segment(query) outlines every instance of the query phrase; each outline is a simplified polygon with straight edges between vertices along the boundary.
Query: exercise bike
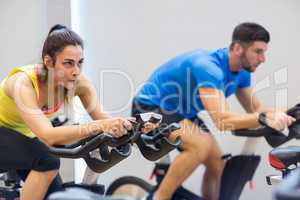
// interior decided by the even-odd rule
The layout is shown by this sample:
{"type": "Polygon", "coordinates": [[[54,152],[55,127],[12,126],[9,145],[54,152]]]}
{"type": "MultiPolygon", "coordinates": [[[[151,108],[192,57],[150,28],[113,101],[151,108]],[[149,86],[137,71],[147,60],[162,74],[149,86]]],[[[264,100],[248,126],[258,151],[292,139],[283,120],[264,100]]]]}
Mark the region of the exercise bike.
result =
{"type": "MultiPolygon", "coordinates": [[[[260,162],[260,156],[255,154],[256,146],[263,137],[270,146],[274,148],[279,146],[294,138],[300,137],[300,106],[297,105],[287,111],[286,113],[298,119],[289,128],[289,132],[288,136],[270,127],[265,123],[260,128],[254,129],[237,130],[232,132],[233,135],[243,137],[248,137],[240,154],[235,156],[228,155],[222,156],[226,161],[225,167],[222,176],[219,197],[220,200],[238,200],[246,183],[251,180],[260,162]]],[[[170,164],[170,159],[167,157],[154,165],[153,175],[156,177],[156,185],[152,185],[146,181],[137,177],[129,176],[122,177],[116,180],[108,187],[107,192],[108,195],[112,195],[117,194],[119,189],[127,186],[140,188],[135,190],[143,191],[145,196],[147,193],[155,191],[157,187],[158,187],[167,171],[170,164]]],[[[175,192],[172,197],[172,200],[203,200],[203,198],[193,193],[181,186],[175,192]]]]}
{"type": "MultiPolygon", "coordinates": [[[[7,200],[15,200],[19,199],[20,194],[21,184],[22,180],[21,179],[18,175],[16,171],[17,170],[5,170],[0,168],[0,199],[7,200]]],[[[64,124],[68,121],[68,118],[64,115],[59,115],[51,120],[51,122],[54,127],[58,126],[62,126],[64,124]]]]}
{"type": "MultiPolygon", "coordinates": [[[[179,128],[179,125],[175,123],[162,127],[161,126],[151,132],[156,137],[152,138],[147,137],[143,138],[141,130],[144,123],[149,122],[156,123],[161,120],[161,116],[154,113],[143,113],[145,114],[138,115],[135,120],[130,122],[133,124],[134,128],[129,134],[120,138],[115,138],[105,133],[93,136],[82,140],[77,143],[49,148],[49,151],[56,156],[61,157],[74,159],[79,158],[83,158],[87,164],[87,168],[82,183],[76,184],[73,182],[64,183],[65,191],[59,193],[49,197],[49,199],[61,199],[59,195],[63,195],[62,199],[75,199],[78,197],[77,192],[86,197],[80,197],[80,199],[90,199],[91,197],[104,194],[104,186],[96,183],[97,181],[98,173],[102,173],[126,158],[131,154],[131,144],[135,142],[140,146],[146,146],[146,142],[150,139],[151,143],[157,144],[155,148],[150,146],[141,150],[142,154],[150,159],[158,159],[175,148],[180,144],[180,137],[175,144],[170,142],[164,136],[179,128]],[[68,198],[64,195],[69,195],[68,191],[71,193],[70,198],[68,198]],[[159,148],[160,144],[164,144],[159,148]]],[[[21,187],[21,182],[13,169],[1,176],[4,186],[0,188],[0,198],[7,200],[15,200],[19,198],[19,191],[21,187]]],[[[53,121],[53,126],[61,125],[67,121],[66,119],[57,119],[53,121]]]]}
{"type": "MultiPolygon", "coordinates": [[[[133,143],[137,144],[143,156],[150,160],[157,160],[179,146],[181,142],[179,137],[176,139],[175,143],[170,142],[167,137],[171,132],[180,128],[178,124],[174,123],[169,125],[162,125],[147,134],[142,134],[142,128],[144,123],[149,122],[156,123],[161,120],[161,115],[153,113],[146,113],[137,115],[135,120],[130,122],[133,124],[133,130],[126,135],[119,138],[114,138],[109,135],[104,133],[90,137],[73,144],[48,148],[51,153],[59,157],[69,158],[73,159],[80,158],[84,159],[88,167],[83,180],[85,185],[89,185],[93,183],[97,180],[98,174],[104,172],[128,157],[131,152],[131,147],[133,143]]],[[[81,200],[104,199],[131,199],[128,197],[109,197],[103,196],[104,192],[100,193],[95,193],[79,188],[72,186],[63,191],[54,193],[49,196],[48,200],[72,200],[80,198],[81,200]]]]}
{"type": "Polygon", "coordinates": [[[289,147],[274,148],[269,154],[269,162],[271,166],[277,170],[278,170],[282,173],[279,175],[270,175],[266,177],[266,178],[268,185],[276,185],[282,181],[285,178],[293,171],[300,167],[300,146],[287,146],[289,147]]]}
{"type": "MultiPolygon", "coordinates": [[[[22,187],[22,181],[18,174],[16,170],[10,169],[12,170],[5,170],[0,168],[0,199],[3,200],[18,200],[20,196],[20,191],[22,187]]],[[[103,185],[97,184],[96,183],[92,184],[75,184],[75,182],[66,182],[64,183],[63,184],[63,188],[74,187],[81,188],[92,191],[96,193],[104,193],[104,189],[103,185]]],[[[52,125],[55,127],[64,125],[68,120],[68,118],[62,114],[51,120],[52,125]]]]}
{"type": "MultiPolygon", "coordinates": [[[[275,169],[280,171],[282,173],[279,175],[272,175],[266,176],[266,180],[269,186],[270,185],[276,185],[278,184],[292,172],[298,168],[299,168],[300,164],[300,146],[288,146],[286,147],[279,147],[272,150],[269,154],[269,164],[275,169]]],[[[294,113],[294,116],[299,114],[296,113],[300,111],[298,109],[300,105],[299,104],[292,109],[290,111],[294,113]]],[[[294,123],[293,127],[293,131],[297,132],[300,126],[298,123],[294,123]]],[[[296,138],[296,139],[300,139],[299,134],[296,138]]]]}

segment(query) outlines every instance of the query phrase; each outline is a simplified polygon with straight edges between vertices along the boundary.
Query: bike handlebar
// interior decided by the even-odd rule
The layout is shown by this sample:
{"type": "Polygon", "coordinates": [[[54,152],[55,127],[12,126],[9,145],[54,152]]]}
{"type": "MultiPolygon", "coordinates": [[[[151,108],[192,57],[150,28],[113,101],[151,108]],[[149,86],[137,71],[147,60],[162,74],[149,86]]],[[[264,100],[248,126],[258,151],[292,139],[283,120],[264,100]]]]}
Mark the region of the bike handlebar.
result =
{"type": "Polygon", "coordinates": [[[83,158],[89,167],[94,171],[99,173],[103,172],[127,157],[131,154],[131,143],[137,143],[141,152],[149,160],[158,159],[180,145],[180,139],[178,138],[175,143],[170,142],[166,137],[173,131],[181,127],[176,123],[166,126],[160,126],[149,133],[149,137],[140,137],[147,135],[142,133],[143,125],[148,122],[157,123],[161,121],[162,117],[161,115],[154,113],[144,113],[136,116],[135,120],[131,120],[133,128],[128,134],[119,138],[115,138],[107,133],[98,134],[82,140],[73,144],[50,147],[49,151],[56,156],[68,158],[83,158]],[[90,154],[94,151],[99,151],[96,157],[90,154]]]}
{"type": "MultiPolygon", "coordinates": [[[[119,138],[115,138],[108,134],[104,133],[92,136],[84,139],[76,143],[62,146],[50,147],[50,152],[56,156],[68,158],[84,158],[88,166],[93,170],[100,173],[108,169],[130,155],[131,151],[131,144],[134,143],[138,144],[139,149],[144,157],[149,160],[154,161],[160,158],[179,146],[181,143],[180,137],[177,137],[173,143],[168,139],[168,135],[172,132],[180,128],[179,124],[175,123],[167,125],[162,124],[157,128],[146,134],[142,133],[143,125],[148,122],[155,123],[159,123],[163,119],[161,115],[154,113],[144,113],[135,116],[135,120],[130,120],[134,127],[128,134],[119,138]],[[91,155],[91,152],[96,150],[100,152],[97,157],[91,155]]],[[[288,110],[287,113],[297,119],[289,128],[289,135],[287,136],[280,132],[266,125],[256,129],[252,129],[236,130],[232,133],[237,136],[256,137],[264,137],[272,147],[276,147],[284,143],[293,138],[300,138],[300,104],[288,110]]]]}
{"type": "Polygon", "coordinates": [[[275,148],[292,139],[300,139],[300,104],[297,104],[297,105],[289,109],[286,113],[296,119],[296,121],[288,127],[288,132],[289,132],[287,136],[280,131],[277,130],[265,124],[260,127],[256,129],[244,129],[236,130],[232,131],[232,134],[236,136],[251,137],[264,137],[267,142],[271,147],[275,148]]]}

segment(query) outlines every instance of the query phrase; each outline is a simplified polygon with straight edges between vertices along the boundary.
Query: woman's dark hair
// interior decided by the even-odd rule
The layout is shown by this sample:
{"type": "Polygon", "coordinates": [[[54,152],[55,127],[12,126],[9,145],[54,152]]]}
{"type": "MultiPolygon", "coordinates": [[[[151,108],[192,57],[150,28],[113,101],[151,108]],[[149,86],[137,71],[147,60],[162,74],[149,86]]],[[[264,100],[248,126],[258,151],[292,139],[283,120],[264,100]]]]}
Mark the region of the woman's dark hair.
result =
{"type": "Polygon", "coordinates": [[[230,46],[232,47],[234,43],[238,42],[243,43],[249,44],[256,41],[262,41],[266,43],[269,43],[270,39],[270,35],[268,31],[262,26],[256,23],[250,22],[247,22],[237,25],[235,28],[232,35],[232,42],[230,46]]]}
{"type": "Polygon", "coordinates": [[[63,50],[66,46],[71,45],[75,46],[79,45],[82,49],[84,46],[83,41],[79,35],[65,26],[58,24],[56,24],[51,28],[45,41],[43,47],[42,54],[42,58],[43,60],[46,55],[49,55],[53,60],[54,65],[56,60],[56,55],[63,50]]]}

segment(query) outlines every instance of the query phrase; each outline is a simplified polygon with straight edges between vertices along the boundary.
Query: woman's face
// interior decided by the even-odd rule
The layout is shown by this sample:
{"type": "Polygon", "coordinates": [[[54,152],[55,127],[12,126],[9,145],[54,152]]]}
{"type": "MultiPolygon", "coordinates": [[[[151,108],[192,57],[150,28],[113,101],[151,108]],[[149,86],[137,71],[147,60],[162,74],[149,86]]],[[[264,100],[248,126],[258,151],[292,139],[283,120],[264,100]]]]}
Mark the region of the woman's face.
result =
{"type": "Polygon", "coordinates": [[[69,90],[74,88],[76,84],[77,79],[81,72],[81,68],[83,63],[84,58],[83,57],[83,50],[80,46],[76,45],[78,46],[69,45],[64,48],[61,52],[56,55],[56,61],[54,66],[53,69],[54,74],[53,79],[55,85],[58,86],[62,86],[69,90]]]}

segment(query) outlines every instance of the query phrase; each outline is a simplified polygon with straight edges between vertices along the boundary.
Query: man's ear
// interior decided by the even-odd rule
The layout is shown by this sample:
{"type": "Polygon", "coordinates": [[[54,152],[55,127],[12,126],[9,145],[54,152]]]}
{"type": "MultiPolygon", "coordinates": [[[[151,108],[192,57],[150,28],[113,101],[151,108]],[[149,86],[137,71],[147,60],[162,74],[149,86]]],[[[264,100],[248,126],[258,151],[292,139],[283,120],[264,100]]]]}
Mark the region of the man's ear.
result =
{"type": "Polygon", "coordinates": [[[244,50],[243,46],[241,45],[243,44],[241,44],[237,42],[236,42],[233,47],[233,51],[235,55],[240,56],[243,54],[244,50]]]}
{"type": "Polygon", "coordinates": [[[49,67],[53,67],[54,65],[53,64],[53,60],[49,55],[45,55],[43,59],[43,64],[48,68],[49,67]]]}

